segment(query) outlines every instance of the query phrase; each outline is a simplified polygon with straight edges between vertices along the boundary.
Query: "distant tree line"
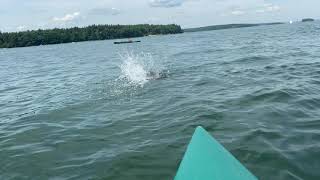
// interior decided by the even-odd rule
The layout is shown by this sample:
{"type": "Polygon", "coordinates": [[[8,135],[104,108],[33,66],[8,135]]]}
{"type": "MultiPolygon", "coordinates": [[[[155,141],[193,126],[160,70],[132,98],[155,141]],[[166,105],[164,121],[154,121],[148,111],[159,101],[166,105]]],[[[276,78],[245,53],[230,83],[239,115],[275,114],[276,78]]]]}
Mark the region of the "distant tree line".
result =
{"type": "Polygon", "coordinates": [[[58,28],[46,30],[37,30],[18,32],[0,32],[0,48],[5,48],[22,47],[43,45],[50,44],[55,44],[64,43],[85,41],[114,39],[123,38],[140,37],[149,35],[170,34],[182,33],[183,31],[179,25],[172,24],[170,25],[156,25],[142,24],[140,25],[93,25],[86,27],[81,28],[77,27],[65,29],[58,29],[58,28]]]}
{"type": "Polygon", "coordinates": [[[193,32],[204,31],[219,30],[226,29],[241,28],[250,27],[259,26],[274,25],[285,24],[280,22],[275,22],[273,23],[267,23],[251,24],[231,24],[219,25],[207,26],[203,27],[193,28],[184,29],[184,32],[193,32]]]}

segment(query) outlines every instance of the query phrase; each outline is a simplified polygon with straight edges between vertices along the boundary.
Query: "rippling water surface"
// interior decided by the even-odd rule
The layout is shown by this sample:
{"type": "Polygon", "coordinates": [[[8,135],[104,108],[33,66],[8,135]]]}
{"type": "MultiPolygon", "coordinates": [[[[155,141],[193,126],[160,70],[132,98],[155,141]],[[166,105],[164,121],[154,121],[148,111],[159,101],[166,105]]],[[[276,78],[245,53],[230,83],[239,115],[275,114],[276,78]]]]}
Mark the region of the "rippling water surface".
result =
{"type": "Polygon", "coordinates": [[[320,44],[319,40],[320,24],[315,22],[224,30],[140,38],[142,43],[123,45],[113,45],[111,41],[100,41],[0,50],[0,179],[108,179],[112,180],[173,179],[188,142],[196,126],[200,125],[204,127],[258,177],[263,180],[277,179],[290,180],[320,180],[320,44]]]}

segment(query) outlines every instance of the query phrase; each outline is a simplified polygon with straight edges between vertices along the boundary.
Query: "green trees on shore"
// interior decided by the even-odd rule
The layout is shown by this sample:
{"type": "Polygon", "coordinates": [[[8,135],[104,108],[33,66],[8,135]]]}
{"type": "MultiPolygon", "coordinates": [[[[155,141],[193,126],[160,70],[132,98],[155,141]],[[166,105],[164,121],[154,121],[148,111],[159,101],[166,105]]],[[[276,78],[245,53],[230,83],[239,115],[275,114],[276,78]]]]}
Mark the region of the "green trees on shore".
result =
{"type": "Polygon", "coordinates": [[[50,44],[55,44],[64,43],[85,41],[96,40],[101,40],[123,38],[140,37],[149,35],[168,34],[182,33],[183,31],[180,26],[174,24],[168,25],[156,25],[142,24],[140,25],[94,25],[82,28],[75,27],[73,28],[63,29],[37,30],[28,31],[20,32],[10,32],[0,33],[0,48],[5,48],[22,47],[43,45],[50,44]]]}

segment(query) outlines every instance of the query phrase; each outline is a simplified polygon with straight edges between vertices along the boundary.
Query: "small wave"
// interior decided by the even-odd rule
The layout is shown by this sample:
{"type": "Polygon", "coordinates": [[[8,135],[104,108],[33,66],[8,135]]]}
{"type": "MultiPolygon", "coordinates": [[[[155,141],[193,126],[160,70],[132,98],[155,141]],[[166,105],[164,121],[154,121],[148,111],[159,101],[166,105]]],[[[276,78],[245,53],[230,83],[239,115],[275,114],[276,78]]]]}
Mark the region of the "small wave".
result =
{"type": "Polygon", "coordinates": [[[232,63],[253,63],[259,61],[259,62],[264,61],[268,61],[268,62],[274,59],[274,57],[268,56],[261,56],[257,55],[255,56],[251,56],[243,57],[233,60],[232,63]]]}

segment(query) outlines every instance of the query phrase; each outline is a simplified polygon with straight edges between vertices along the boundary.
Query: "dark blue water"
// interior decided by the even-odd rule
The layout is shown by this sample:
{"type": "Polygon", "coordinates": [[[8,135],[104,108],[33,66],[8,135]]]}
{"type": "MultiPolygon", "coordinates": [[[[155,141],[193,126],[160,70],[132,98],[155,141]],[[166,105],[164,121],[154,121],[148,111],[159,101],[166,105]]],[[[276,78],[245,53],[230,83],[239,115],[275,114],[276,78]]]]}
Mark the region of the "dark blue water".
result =
{"type": "Polygon", "coordinates": [[[320,180],[320,45],[319,40],[320,26],[318,22],[213,31],[164,36],[140,37],[141,43],[122,45],[113,45],[111,41],[100,41],[0,50],[0,179],[106,179],[110,180],[173,179],[186,147],[196,126],[202,125],[254,174],[262,180],[278,179],[287,180],[320,180]]]}

